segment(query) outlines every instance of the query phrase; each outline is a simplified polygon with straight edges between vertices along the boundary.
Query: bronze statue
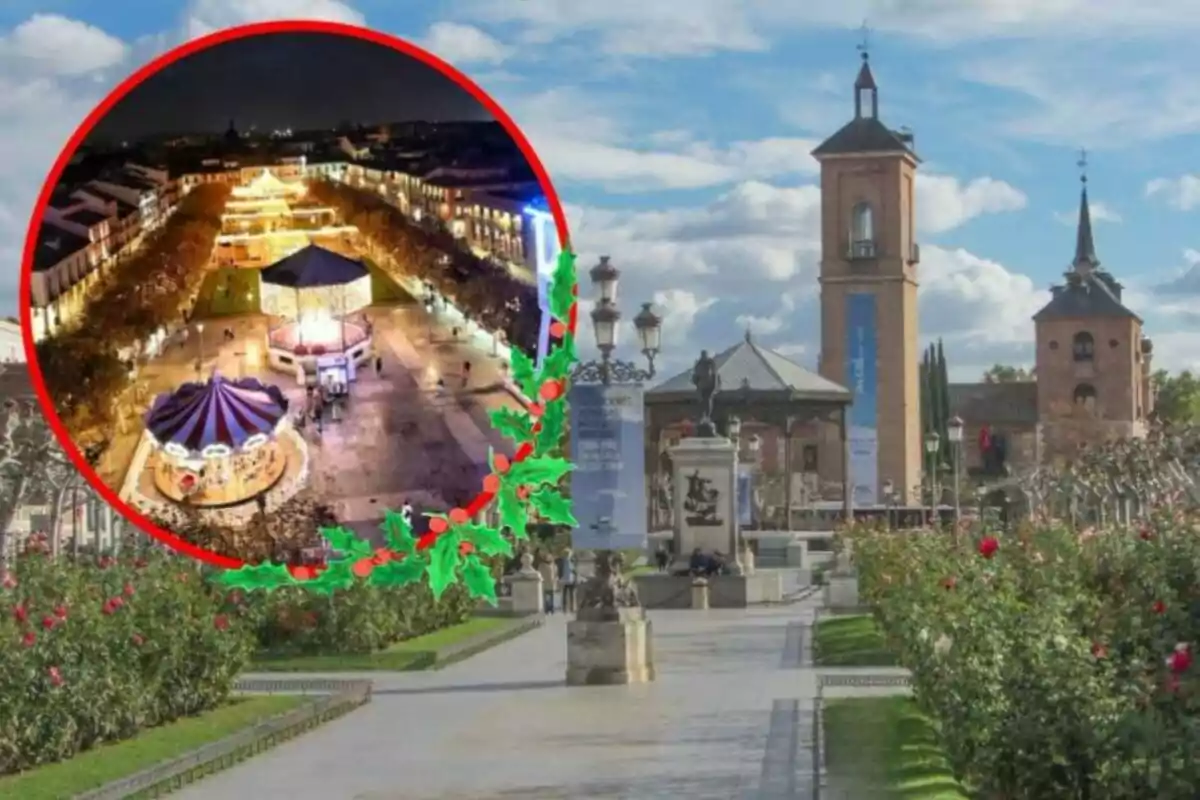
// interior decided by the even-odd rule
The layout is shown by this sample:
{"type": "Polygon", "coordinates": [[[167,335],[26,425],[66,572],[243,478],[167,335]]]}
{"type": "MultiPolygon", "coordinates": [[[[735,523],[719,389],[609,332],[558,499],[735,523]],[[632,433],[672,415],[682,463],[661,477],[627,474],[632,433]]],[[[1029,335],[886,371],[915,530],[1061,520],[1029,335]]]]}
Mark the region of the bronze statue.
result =
{"type": "Polygon", "coordinates": [[[697,430],[697,435],[701,437],[716,437],[716,427],[713,421],[715,395],[720,391],[720,379],[715,360],[708,354],[706,350],[702,350],[700,357],[694,366],[692,378],[692,382],[698,391],[701,409],[701,417],[697,430]]]}

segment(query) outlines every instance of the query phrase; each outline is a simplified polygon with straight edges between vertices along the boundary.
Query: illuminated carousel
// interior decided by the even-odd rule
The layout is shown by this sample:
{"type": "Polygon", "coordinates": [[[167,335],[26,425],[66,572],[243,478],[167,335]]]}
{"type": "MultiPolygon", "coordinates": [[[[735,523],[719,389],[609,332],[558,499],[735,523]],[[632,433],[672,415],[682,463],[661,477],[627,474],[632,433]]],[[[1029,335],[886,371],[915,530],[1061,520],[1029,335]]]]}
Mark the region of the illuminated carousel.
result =
{"type": "MultiPolygon", "coordinates": [[[[144,419],[153,450],[147,462],[146,477],[153,483],[142,490],[174,504],[204,511],[220,512],[244,507],[232,517],[243,517],[253,513],[255,506],[276,507],[302,489],[307,469],[307,453],[302,439],[292,430],[288,413],[289,402],[278,387],[250,378],[231,380],[215,374],[206,382],[191,382],[158,396],[144,419]]],[[[226,522],[235,520],[227,514],[221,514],[226,522]]]]}
{"type": "Polygon", "coordinates": [[[261,271],[261,306],[263,313],[282,321],[271,325],[268,335],[268,358],[272,368],[295,376],[299,384],[339,385],[345,387],[356,378],[357,369],[371,358],[371,332],[360,312],[373,302],[371,275],[362,262],[315,245],[308,245],[261,271]]]}

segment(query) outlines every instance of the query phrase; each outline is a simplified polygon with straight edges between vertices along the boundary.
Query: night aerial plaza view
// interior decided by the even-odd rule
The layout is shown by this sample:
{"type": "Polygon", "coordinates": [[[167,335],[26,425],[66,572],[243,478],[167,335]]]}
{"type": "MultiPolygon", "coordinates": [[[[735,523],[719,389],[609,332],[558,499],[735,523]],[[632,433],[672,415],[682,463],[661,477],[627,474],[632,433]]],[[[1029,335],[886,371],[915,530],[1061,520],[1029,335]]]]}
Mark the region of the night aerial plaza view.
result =
{"type": "Polygon", "coordinates": [[[534,358],[544,337],[538,286],[559,247],[535,170],[487,109],[435,69],[405,54],[368,41],[322,33],[277,33],[234,40],[188,56],[137,86],[103,117],[68,163],[44,212],[31,269],[31,327],[45,384],[66,430],[107,486],[157,525],[218,554],[251,561],[319,558],[318,525],[335,521],[375,537],[384,510],[438,511],[470,503],[487,468],[489,449],[510,453],[511,445],[490,429],[489,411],[526,402],[509,378],[514,348],[534,358]]]}

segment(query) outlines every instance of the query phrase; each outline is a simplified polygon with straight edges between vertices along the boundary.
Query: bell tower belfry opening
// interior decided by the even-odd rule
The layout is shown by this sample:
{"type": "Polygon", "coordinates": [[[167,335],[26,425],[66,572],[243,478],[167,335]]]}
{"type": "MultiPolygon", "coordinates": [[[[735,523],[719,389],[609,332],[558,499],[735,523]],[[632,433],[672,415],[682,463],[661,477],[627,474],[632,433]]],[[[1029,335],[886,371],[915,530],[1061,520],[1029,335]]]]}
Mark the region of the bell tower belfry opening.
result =
{"type": "Polygon", "coordinates": [[[879,92],[870,66],[868,46],[864,35],[860,69],[854,84],[854,118],[812,152],[820,164],[822,204],[821,311],[821,374],[855,394],[849,417],[848,447],[830,441],[821,459],[823,480],[841,481],[843,458],[848,457],[856,507],[885,503],[882,486],[892,485],[896,503],[916,502],[922,475],[922,439],[918,371],[917,265],[920,259],[915,234],[915,180],[919,162],[911,131],[889,129],[879,119],[879,92]]]}

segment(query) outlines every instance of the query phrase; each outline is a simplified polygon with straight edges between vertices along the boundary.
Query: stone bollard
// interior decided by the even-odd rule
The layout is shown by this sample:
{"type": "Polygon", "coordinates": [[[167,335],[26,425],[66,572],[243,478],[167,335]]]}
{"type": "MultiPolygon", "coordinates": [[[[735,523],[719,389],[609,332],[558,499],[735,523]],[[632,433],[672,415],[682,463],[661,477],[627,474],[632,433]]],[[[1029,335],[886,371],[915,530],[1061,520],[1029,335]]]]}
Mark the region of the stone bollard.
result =
{"type": "Polygon", "coordinates": [[[508,577],[511,588],[512,608],[513,613],[517,615],[539,614],[544,612],[545,604],[543,593],[543,580],[539,572],[533,568],[533,555],[527,552],[521,555],[521,566],[518,572],[508,577]]]}
{"type": "Polygon", "coordinates": [[[691,609],[705,610],[709,609],[709,583],[707,579],[699,577],[694,579],[691,584],[691,609]]]}
{"type": "Polygon", "coordinates": [[[741,560],[743,567],[743,574],[747,576],[753,576],[756,571],[756,557],[752,548],[747,543],[742,552],[741,560]]]}

